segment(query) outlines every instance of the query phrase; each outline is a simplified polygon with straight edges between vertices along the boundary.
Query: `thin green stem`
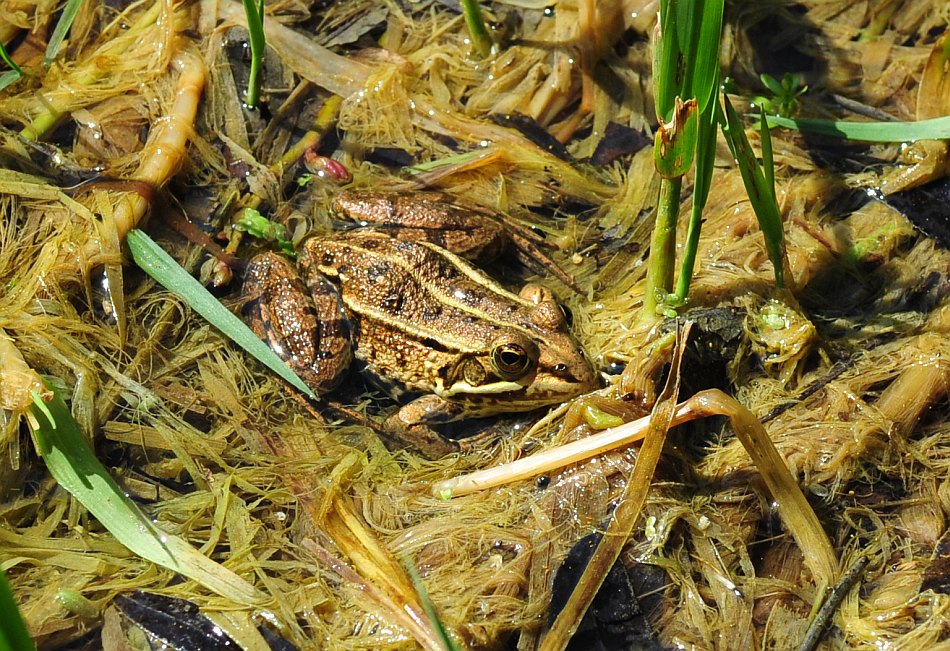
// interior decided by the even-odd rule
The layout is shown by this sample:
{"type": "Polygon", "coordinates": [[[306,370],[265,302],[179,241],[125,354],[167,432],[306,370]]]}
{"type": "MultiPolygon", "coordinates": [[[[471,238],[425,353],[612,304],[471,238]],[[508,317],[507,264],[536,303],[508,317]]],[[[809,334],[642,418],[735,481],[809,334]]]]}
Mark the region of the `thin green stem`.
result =
{"type": "Polygon", "coordinates": [[[260,94],[260,85],[259,77],[262,65],[262,58],[252,54],[251,61],[247,92],[245,102],[248,107],[255,108],[259,102],[260,94]]]}
{"type": "Polygon", "coordinates": [[[245,103],[249,108],[256,108],[260,98],[261,80],[260,75],[266,48],[266,42],[263,24],[264,18],[264,4],[263,0],[255,4],[254,0],[243,0],[243,6],[246,14],[251,54],[251,61],[245,103]]]}
{"type": "Polygon", "coordinates": [[[464,19],[476,51],[480,57],[485,58],[490,55],[493,43],[484,21],[478,0],[461,0],[461,3],[464,19]]]}
{"type": "Polygon", "coordinates": [[[662,178],[657,216],[651,242],[650,259],[642,317],[644,321],[655,320],[658,305],[666,302],[666,297],[672,292],[675,259],[676,225],[679,213],[679,206],[682,184],[682,178],[662,178]]]}
{"type": "Polygon", "coordinates": [[[50,106],[47,111],[39,115],[28,125],[21,130],[20,135],[26,140],[35,141],[40,139],[58,123],[65,113],[58,111],[50,106]]]}
{"type": "Polygon", "coordinates": [[[688,295],[697,253],[702,223],[702,214],[703,206],[694,202],[691,211],[686,240],[679,275],[677,279],[675,296],[678,305],[685,303],[688,295]]]}

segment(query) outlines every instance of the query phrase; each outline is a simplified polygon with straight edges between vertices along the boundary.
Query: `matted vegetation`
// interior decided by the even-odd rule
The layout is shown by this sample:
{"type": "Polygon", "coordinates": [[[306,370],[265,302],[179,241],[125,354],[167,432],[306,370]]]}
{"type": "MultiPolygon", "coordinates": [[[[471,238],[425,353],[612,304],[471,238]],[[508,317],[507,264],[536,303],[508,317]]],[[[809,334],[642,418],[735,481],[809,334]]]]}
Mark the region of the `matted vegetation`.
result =
{"type": "MultiPolygon", "coordinates": [[[[947,394],[950,330],[948,237],[920,215],[947,215],[947,141],[867,145],[777,129],[770,134],[777,202],[785,229],[785,289],[776,289],[773,264],[731,154],[720,138],[687,302],[669,307],[681,319],[643,318],[646,260],[661,182],[654,166],[651,43],[656,7],[653,3],[523,1],[482,5],[492,51],[475,53],[463,14],[439,2],[265,3],[266,48],[257,109],[244,106],[250,63],[242,3],[147,1],[119,4],[88,1],[65,8],[30,2],[0,2],[0,41],[21,71],[0,93],[0,417],[0,563],[38,648],[123,648],[135,628],[154,629],[135,590],[186,599],[243,648],[265,648],[272,632],[302,649],[427,648],[564,649],[575,619],[553,619],[561,605],[580,618],[598,586],[638,601],[643,615],[626,611],[620,635],[633,645],[702,648],[928,648],[947,641],[950,438],[947,394]],[[604,380],[604,388],[561,408],[469,426],[489,430],[461,453],[430,461],[408,449],[387,449],[378,426],[396,405],[352,374],[327,402],[309,401],[130,263],[124,237],[141,228],[236,313],[243,266],[253,253],[341,227],[327,207],[342,188],[448,192],[456,201],[502,213],[541,236],[580,293],[549,273],[508,259],[492,267],[506,286],[538,281],[554,290],[573,316],[573,331],[604,380]],[[507,462],[564,454],[563,445],[605,432],[616,439],[635,427],[648,436],[514,476],[507,462]],[[556,574],[573,547],[609,532],[574,600],[556,574]],[[61,46],[46,50],[62,14],[76,11],[61,46]],[[487,469],[496,473],[489,490],[453,481],[487,469]],[[56,466],[74,449],[80,474],[56,466]]],[[[779,105],[793,117],[869,122],[936,120],[950,114],[948,4],[928,0],[876,3],[779,1],[726,5],[720,64],[740,116],[779,105]]],[[[692,179],[681,181],[682,214],[690,210],[692,179]]],[[[758,126],[749,120],[751,147],[761,153],[758,126]]]]}

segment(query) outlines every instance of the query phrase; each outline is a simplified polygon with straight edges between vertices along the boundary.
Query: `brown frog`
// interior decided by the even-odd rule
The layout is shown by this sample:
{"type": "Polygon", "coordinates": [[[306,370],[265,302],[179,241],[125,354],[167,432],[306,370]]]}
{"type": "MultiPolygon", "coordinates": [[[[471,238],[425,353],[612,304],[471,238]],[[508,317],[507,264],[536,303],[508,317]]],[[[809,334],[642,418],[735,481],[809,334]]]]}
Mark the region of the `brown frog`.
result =
{"type": "Polygon", "coordinates": [[[313,237],[304,242],[297,264],[270,252],[254,258],[249,267],[244,287],[252,327],[310,387],[322,393],[333,389],[353,363],[396,400],[409,400],[384,425],[394,437],[434,457],[457,449],[457,445],[437,435],[431,425],[508,412],[522,412],[567,400],[598,387],[598,376],[569,332],[564,313],[548,289],[528,284],[517,295],[506,290],[462,257],[479,257],[498,252],[506,229],[487,215],[457,206],[441,194],[379,193],[343,193],[334,202],[335,208],[362,222],[364,229],[313,237]]]}

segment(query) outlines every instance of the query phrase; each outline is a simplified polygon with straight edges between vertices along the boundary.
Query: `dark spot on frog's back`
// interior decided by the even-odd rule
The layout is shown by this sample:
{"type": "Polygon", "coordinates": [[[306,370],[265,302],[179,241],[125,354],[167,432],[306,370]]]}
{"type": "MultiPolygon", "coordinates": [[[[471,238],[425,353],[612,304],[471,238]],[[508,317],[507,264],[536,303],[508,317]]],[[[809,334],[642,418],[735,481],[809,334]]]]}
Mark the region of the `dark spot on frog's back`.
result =
{"type": "Polygon", "coordinates": [[[392,266],[387,262],[381,262],[367,267],[367,277],[372,281],[377,282],[381,282],[385,280],[387,275],[389,275],[392,271],[392,266]]]}
{"type": "Polygon", "coordinates": [[[413,252],[418,245],[414,242],[401,240],[394,240],[392,243],[393,249],[398,252],[407,254],[413,252]]]}
{"type": "Polygon", "coordinates": [[[403,297],[401,293],[397,292],[392,292],[382,299],[381,303],[384,308],[391,313],[398,312],[402,306],[403,302],[403,297]]]}
{"type": "Polygon", "coordinates": [[[419,342],[427,349],[434,350],[440,352],[449,352],[448,348],[436,339],[426,337],[419,342]]]}
{"type": "Polygon", "coordinates": [[[321,265],[328,267],[334,264],[335,257],[333,253],[329,251],[324,251],[321,260],[321,265]]]}
{"type": "Polygon", "coordinates": [[[444,279],[453,279],[457,277],[458,273],[457,268],[446,261],[440,264],[438,270],[438,275],[444,279]]]}
{"type": "Polygon", "coordinates": [[[360,246],[365,250],[370,251],[375,251],[379,248],[382,241],[381,239],[365,238],[361,240],[360,246]]]}

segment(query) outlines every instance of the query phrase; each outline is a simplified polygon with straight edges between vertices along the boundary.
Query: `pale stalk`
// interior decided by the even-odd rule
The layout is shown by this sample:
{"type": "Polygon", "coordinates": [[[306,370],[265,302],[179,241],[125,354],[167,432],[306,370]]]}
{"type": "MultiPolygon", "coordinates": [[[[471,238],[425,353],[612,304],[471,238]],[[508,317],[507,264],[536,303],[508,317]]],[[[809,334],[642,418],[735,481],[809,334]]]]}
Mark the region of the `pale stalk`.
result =
{"type": "MultiPolygon", "coordinates": [[[[148,140],[140,156],[142,162],[130,180],[144,183],[156,189],[165,185],[177,172],[186,156],[186,147],[192,134],[201,97],[207,78],[207,71],[201,58],[191,51],[181,50],[175,55],[172,64],[179,74],[174,101],[168,115],[155,121],[150,131],[148,140]]],[[[116,227],[121,239],[137,225],[149,207],[148,199],[135,193],[116,209],[116,227]]]]}
{"type": "Polygon", "coordinates": [[[669,377],[649,419],[648,433],[640,450],[633,470],[607,528],[596,547],[569,598],[542,641],[540,651],[563,651],[579,627],[586,613],[631,535],[645,503],[676,409],[675,399],[679,391],[680,368],[685,342],[689,335],[689,321],[674,351],[669,377]]]}
{"type": "Polygon", "coordinates": [[[890,434],[897,436],[905,436],[918,421],[923,414],[938,398],[946,393],[948,388],[948,367],[941,359],[939,353],[934,353],[930,359],[906,368],[882,393],[875,406],[892,424],[890,434]]]}
{"type": "MultiPolygon", "coordinates": [[[[628,446],[644,438],[649,428],[650,416],[646,416],[594,435],[536,453],[509,463],[435,483],[432,487],[433,495],[446,499],[457,497],[545,474],[607,452],[628,446]]],[[[703,417],[695,412],[690,400],[676,405],[671,426],[679,425],[703,417]]]]}
{"type": "Polygon", "coordinates": [[[33,403],[33,395],[37,392],[43,392],[44,388],[40,376],[28,365],[12,339],[0,328],[0,408],[17,413],[25,413],[33,403]]]}
{"type": "Polygon", "coordinates": [[[336,498],[324,521],[323,526],[335,545],[348,556],[358,574],[366,584],[374,586],[377,595],[376,602],[395,616],[395,622],[405,627],[422,647],[429,651],[442,651],[438,633],[418,599],[415,589],[405,572],[373,533],[368,530],[343,501],[336,498]]]}
{"type": "MultiPolygon", "coordinates": [[[[670,426],[713,415],[727,416],[738,439],[745,448],[762,477],[783,521],[800,548],[821,589],[833,583],[838,568],[834,551],[818,519],[762,424],[744,406],[720,390],[707,390],[699,393],[674,408],[670,426]]],[[[435,495],[447,498],[493,487],[558,469],[615,448],[627,445],[643,437],[648,430],[650,419],[645,417],[587,438],[500,466],[435,484],[432,490],[435,495]]]]}

